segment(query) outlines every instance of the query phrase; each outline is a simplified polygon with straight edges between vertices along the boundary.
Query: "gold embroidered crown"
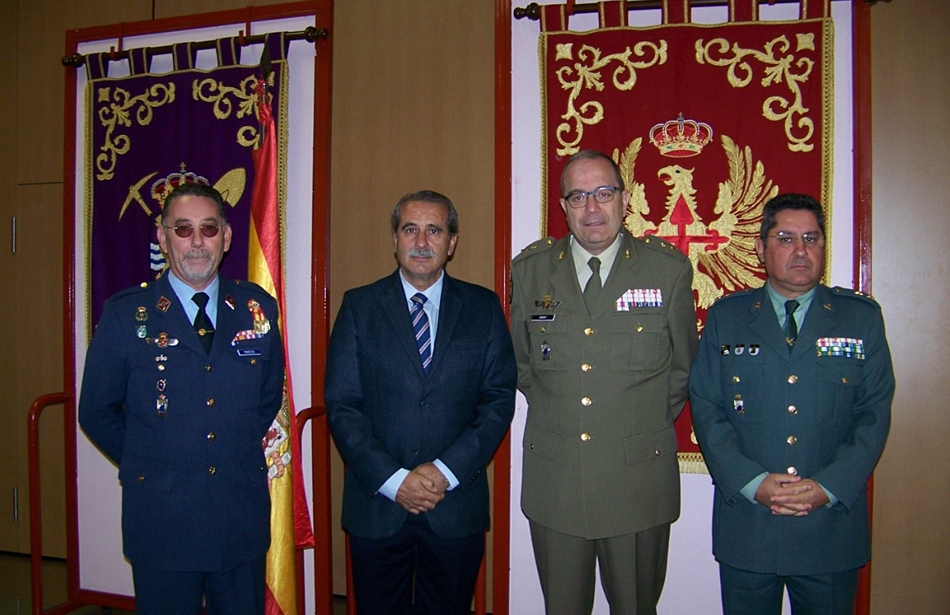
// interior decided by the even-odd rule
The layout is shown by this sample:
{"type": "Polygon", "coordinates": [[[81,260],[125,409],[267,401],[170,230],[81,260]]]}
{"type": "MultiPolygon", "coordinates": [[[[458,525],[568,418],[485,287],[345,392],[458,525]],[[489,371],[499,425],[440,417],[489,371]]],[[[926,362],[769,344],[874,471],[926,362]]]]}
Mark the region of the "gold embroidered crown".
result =
{"type": "Polygon", "coordinates": [[[655,125],[650,131],[650,142],[659,149],[661,155],[673,158],[681,158],[694,156],[700,154],[704,146],[711,141],[713,134],[712,128],[707,124],[693,120],[686,120],[681,112],[676,119],[655,125]]]}
{"type": "Polygon", "coordinates": [[[209,179],[191,172],[185,171],[185,163],[181,163],[180,168],[180,172],[174,172],[166,176],[155,181],[151,187],[151,195],[159,204],[161,209],[164,205],[165,199],[170,192],[179,185],[187,183],[200,183],[206,185],[210,185],[209,179]]]}

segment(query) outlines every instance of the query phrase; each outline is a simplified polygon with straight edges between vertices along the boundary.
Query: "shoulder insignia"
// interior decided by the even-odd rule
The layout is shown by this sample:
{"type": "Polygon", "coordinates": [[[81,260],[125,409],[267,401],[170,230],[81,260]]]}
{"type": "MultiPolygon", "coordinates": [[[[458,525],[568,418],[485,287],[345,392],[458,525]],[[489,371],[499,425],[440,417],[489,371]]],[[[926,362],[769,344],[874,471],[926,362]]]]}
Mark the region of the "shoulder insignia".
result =
{"type": "Polygon", "coordinates": [[[749,288],[741,289],[723,295],[719,297],[715,300],[715,303],[734,298],[742,297],[747,295],[759,289],[753,288],[749,288]]]}
{"type": "Polygon", "coordinates": [[[268,297],[273,297],[265,289],[258,284],[254,282],[246,280],[235,279],[231,281],[236,285],[239,286],[244,290],[256,292],[267,296],[268,297]]]}
{"type": "Polygon", "coordinates": [[[874,304],[878,304],[871,295],[857,290],[837,286],[832,288],[832,292],[839,296],[857,298],[874,304]]]}
{"type": "Polygon", "coordinates": [[[647,235],[638,239],[647,247],[669,255],[674,256],[682,260],[686,260],[689,258],[684,254],[673,244],[664,240],[661,238],[654,235],[647,235]]]}
{"type": "Polygon", "coordinates": [[[113,300],[128,296],[137,294],[142,292],[150,287],[152,283],[144,282],[139,285],[126,288],[115,293],[109,299],[113,300]]]}
{"type": "Polygon", "coordinates": [[[521,252],[516,256],[514,260],[519,260],[536,253],[544,252],[551,249],[555,240],[553,237],[549,236],[538,240],[530,244],[521,250],[521,252]]]}

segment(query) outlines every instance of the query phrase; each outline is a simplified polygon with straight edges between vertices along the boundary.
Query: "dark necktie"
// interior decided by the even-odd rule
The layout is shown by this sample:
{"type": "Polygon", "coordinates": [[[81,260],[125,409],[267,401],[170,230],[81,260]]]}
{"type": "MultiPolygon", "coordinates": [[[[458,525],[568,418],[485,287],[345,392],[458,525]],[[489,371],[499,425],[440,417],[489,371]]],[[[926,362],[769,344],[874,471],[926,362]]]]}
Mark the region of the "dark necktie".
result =
{"type": "Polygon", "coordinates": [[[431,362],[432,354],[429,319],[423,307],[427,299],[425,295],[421,293],[417,293],[411,299],[413,304],[410,311],[414,333],[423,367],[426,373],[431,362]]]}
{"type": "Polygon", "coordinates": [[[602,286],[602,281],[600,275],[600,268],[601,262],[598,257],[593,257],[588,260],[588,265],[593,272],[587,283],[583,292],[585,302],[589,310],[592,309],[601,290],[602,286]]]}
{"type": "Polygon", "coordinates": [[[209,300],[209,296],[203,292],[198,292],[192,297],[192,301],[198,305],[199,309],[193,325],[196,332],[207,354],[209,353],[212,345],[214,330],[206,311],[206,306],[209,300]]]}
{"type": "Polygon", "coordinates": [[[786,316],[784,328],[785,339],[790,353],[794,345],[798,334],[798,330],[794,315],[795,310],[799,307],[799,302],[796,300],[788,300],[785,304],[786,316]]]}

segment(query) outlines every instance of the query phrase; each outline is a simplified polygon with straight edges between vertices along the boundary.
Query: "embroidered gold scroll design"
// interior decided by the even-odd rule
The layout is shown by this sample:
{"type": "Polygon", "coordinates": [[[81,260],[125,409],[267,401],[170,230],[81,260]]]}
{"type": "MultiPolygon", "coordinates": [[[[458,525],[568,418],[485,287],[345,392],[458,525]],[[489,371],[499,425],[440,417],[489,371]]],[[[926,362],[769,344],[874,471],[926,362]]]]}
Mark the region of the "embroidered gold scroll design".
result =
{"type": "Polygon", "coordinates": [[[249,117],[253,120],[251,124],[240,127],[237,132],[237,142],[244,147],[251,147],[256,144],[258,137],[257,114],[257,99],[256,90],[258,79],[256,75],[250,75],[239,82],[237,87],[227,85],[223,82],[212,79],[197,80],[193,82],[192,94],[194,100],[213,104],[213,112],[216,119],[221,120],[227,119],[235,112],[238,119],[249,117]]]}
{"type": "MultiPolygon", "coordinates": [[[[661,40],[659,44],[643,41],[618,53],[603,55],[601,50],[588,45],[583,45],[577,53],[577,61],[571,66],[563,66],[557,69],[556,74],[563,90],[570,91],[565,113],[559,117],[566,120],[556,128],[556,137],[560,146],[556,151],[559,156],[571,155],[579,151],[578,145],[582,139],[585,125],[595,125],[604,119],[604,108],[601,102],[592,100],[575,105],[584,89],[602,92],[605,88],[601,72],[614,62],[618,64],[612,72],[611,79],[614,87],[619,91],[629,91],[635,86],[638,76],[637,71],[665,63],[667,59],[667,42],[661,40]],[[642,60],[634,60],[631,56],[642,60]]],[[[557,44],[555,61],[574,61],[572,43],[557,44]]]]}
{"type": "Polygon", "coordinates": [[[133,97],[130,91],[120,88],[101,87],[98,91],[98,103],[102,104],[97,113],[98,119],[106,131],[103,143],[95,160],[97,173],[96,178],[100,181],[111,180],[114,176],[115,167],[119,156],[127,154],[131,147],[131,140],[127,134],[117,134],[121,127],[131,127],[133,111],[135,115],[135,121],[141,126],[148,126],[153,118],[155,108],[174,102],[176,90],[175,84],[170,82],[166,84],[154,84],[143,93],[133,97]]]}
{"type": "Polygon", "coordinates": [[[706,63],[716,66],[728,66],[728,81],[734,88],[743,88],[750,84],[755,72],[749,60],[757,61],[766,66],[760,83],[762,87],[785,84],[789,92],[789,98],[778,95],[769,96],[762,103],[762,114],[768,121],[783,121],[789,149],[794,152],[811,152],[815,144],[810,143],[815,131],[814,121],[807,115],[811,109],[804,106],[801,91],[801,84],[807,82],[815,65],[814,60],[806,56],[804,52],[815,51],[814,35],[810,33],[798,33],[794,52],[790,52],[791,44],[786,36],[780,36],[765,44],[762,51],[741,48],[736,42],[731,45],[725,38],[713,39],[706,43],[700,38],[695,43],[696,61],[700,64],[706,63]]]}
{"type": "Polygon", "coordinates": [[[658,226],[645,218],[650,212],[644,184],[635,179],[636,160],[641,150],[642,137],[634,139],[622,153],[615,148],[612,156],[631,195],[624,221],[624,227],[637,237],[657,235],[676,246],[690,258],[694,269],[692,289],[696,291],[698,307],[708,309],[722,294],[742,288],[761,286],[762,282],[757,273],[761,271],[754,247],[763,205],[780,191],[768,177],[763,162],[755,158],[749,146],[742,147],[723,134],[721,144],[729,164],[729,178],[720,184],[713,211],[717,217],[707,223],[697,211],[696,190],[693,186],[693,174],[697,169],[671,165],[658,170],[658,177],[669,189],[665,204],[665,215],[658,226]],[[671,218],[676,207],[685,208],[692,223],[681,227],[671,218]]]}

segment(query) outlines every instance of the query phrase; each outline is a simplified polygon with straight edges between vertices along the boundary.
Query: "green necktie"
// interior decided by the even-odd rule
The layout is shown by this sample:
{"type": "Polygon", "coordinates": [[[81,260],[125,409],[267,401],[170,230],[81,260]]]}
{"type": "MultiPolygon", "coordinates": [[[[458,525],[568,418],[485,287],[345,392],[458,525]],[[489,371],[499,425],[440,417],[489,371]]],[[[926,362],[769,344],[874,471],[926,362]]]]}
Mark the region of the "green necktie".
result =
{"type": "Polygon", "coordinates": [[[589,310],[592,309],[601,290],[602,286],[602,281],[600,275],[600,268],[601,262],[598,257],[593,257],[588,260],[588,265],[593,272],[587,283],[583,292],[585,302],[589,310]]]}
{"type": "Polygon", "coordinates": [[[784,328],[785,339],[790,353],[794,345],[798,334],[798,330],[794,315],[795,310],[799,307],[799,302],[796,300],[788,300],[785,304],[786,316],[784,328]]]}

